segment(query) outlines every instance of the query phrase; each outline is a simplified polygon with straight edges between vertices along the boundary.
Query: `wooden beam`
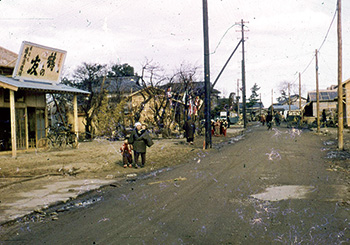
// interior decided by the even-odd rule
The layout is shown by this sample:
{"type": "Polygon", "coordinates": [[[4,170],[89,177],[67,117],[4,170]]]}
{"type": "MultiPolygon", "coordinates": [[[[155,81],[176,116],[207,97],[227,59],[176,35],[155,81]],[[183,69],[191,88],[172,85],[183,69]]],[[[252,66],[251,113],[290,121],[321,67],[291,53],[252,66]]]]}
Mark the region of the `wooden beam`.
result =
{"type": "Polygon", "coordinates": [[[6,89],[8,89],[14,91],[18,91],[18,87],[5,83],[0,81],[0,87],[2,87],[6,89]]]}
{"type": "Polygon", "coordinates": [[[44,112],[45,122],[45,137],[47,137],[49,129],[49,122],[48,118],[49,120],[48,111],[46,100],[45,102],[45,108],[44,112]]]}
{"type": "Polygon", "coordinates": [[[28,151],[29,147],[29,137],[28,122],[28,111],[26,106],[25,109],[25,132],[26,148],[28,151]]]}
{"type": "Polygon", "coordinates": [[[15,104],[15,98],[14,91],[12,90],[10,90],[10,109],[11,133],[12,154],[12,157],[16,157],[17,156],[16,141],[16,127],[15,104]]]}

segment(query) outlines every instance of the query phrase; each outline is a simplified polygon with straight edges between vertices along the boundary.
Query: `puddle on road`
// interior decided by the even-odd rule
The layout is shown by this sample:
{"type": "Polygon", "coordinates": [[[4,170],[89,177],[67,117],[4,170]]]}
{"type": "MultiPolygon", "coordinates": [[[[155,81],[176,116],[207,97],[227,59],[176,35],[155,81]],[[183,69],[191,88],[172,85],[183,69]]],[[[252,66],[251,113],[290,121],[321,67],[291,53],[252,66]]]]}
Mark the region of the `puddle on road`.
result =
{"type": "Polygon", "coordinates": [[[269,201],[279,201],[289,199],[305,199],[307,194],[313,190],[316,189],[312,186],[304,186],[294,185],[291,185],[287,186],[279,186],[267,187],[266,192],[258,194],[252,195],[252,197],[262,200],[269,201]]]}
{"type": "Polygon", "coordinates": [[[320,199],[323,201],[345,201],[349,199],[349,191],[350,191],[348,187],[343,185],[334,185],[324,186],[321,188],[312,186],[292,185],[288,185],[284,186],[273,186],[266,188],[265,192],[257,194],[251,195],[253,197],[260,200],[269,201],[278,201],[292,199],[304,199],[313,198],[320,199]]]}
{"type": "Polygon", "coordinates": [[[327,157],[325,158],[332,159],[337,159],[341,160],[350,159],[350,153],[343,151],[331,151],[327,153],[327,157]]]}

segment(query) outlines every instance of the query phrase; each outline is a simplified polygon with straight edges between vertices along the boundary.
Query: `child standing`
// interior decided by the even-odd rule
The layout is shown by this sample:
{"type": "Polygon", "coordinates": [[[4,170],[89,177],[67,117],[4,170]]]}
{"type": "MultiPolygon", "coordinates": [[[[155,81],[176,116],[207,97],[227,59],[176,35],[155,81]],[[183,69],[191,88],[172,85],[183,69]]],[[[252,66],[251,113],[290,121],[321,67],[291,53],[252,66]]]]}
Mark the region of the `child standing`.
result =
{"type": "Polygon", "coordinates": [[[125,139],[123,145],[121,146],[120,151],[122,153],[123,159],[124,168],[126,168],[128,165],[130,169],[132,166],[132,153],[133,147],[132,145],[128,143],[128,139],[125,139]]]}

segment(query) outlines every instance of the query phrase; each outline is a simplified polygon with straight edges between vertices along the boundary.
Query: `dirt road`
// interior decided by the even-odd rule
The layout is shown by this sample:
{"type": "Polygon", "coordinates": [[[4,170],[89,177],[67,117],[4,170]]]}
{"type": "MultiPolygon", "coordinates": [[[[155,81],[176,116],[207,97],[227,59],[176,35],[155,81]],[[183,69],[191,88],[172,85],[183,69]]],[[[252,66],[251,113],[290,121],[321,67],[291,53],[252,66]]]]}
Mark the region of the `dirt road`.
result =
{"type": "Polygon", "coordinates": [[[257,125],[247,130],[243,138],[232,139],[229,143],[220,145],[213,151],[198,151],[197,157],[187,164],[171,167],[151,173],[139,178],[129,178],[117,184],[89,194],[83,199],[54,208],[47,212],[55,213],[55,219],[49,218],[36,221],[18,224],[7,231],[2,240],[6,244],[196,244],[263,244],[280,243],[293,244],[297,243],[314,244],[350,244],[350,229],[349,174],[344,166],[348,162],[347,156],[335,151],[335,144],[330,137],[316,135],[312,132],[293,129],[281,128],[268,131],[263,127],[257,125]]]}

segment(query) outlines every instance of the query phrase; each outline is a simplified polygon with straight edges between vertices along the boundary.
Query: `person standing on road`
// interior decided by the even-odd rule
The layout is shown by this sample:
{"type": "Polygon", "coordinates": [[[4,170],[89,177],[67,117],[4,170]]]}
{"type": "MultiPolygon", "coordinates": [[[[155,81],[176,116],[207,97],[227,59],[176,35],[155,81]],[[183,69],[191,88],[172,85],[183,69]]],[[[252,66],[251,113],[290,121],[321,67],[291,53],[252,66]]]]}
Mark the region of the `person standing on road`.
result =
{"type": "Polygon", "coordinates": [[[193,144],[194,139],[195,125],[192,120],[190,116],[189,116],[187,121],[185,123],[183,127],[183,128],[185,131],[185,136],[187,140],[188,145],[189,144],[193,144]]]}
{"type": "Polygon", "coordinates": [[[123,145],[120,147],[120,151],[122,155],[123,159],[124,168],[126,168],[128,165],[131,169],[132,165],[132,152],[133,148],[131,144],[128,143],[128,139],[125,139],[123,145]]]}
{"type": "Polygon", "coordinates": [[[227,133],[228,124],[227,120],[223,120],[222,124],[222,128],[223,136],[226,137],[227,133]]]}
{"type": "Polygon", "coordinates": [[[326,111],[327,110],[323,109],[322,114],[322,123],[325,128],[327,123],[326,111]]]}
{"type": "Polygon", "coordinates": [[[146,127],[142,127],[142,123],[138,122],[136,123],[135,124],[135,128],[132,132],[129,138],[129,143],[133,145],[134,153],[134,158],[135,168],[139,168],[138,160],[141,154],[141,167],[144,167],[146,162],[146,149],[147,147],[151,147],[153,144],[153,142],[146,127]]]}
{"type": "Polygon", "coordinates": [[[272,120],[273,118],[271,112],[268,112],[268,115],[266,117],[266,123],[269,131],[272,127],[272,120]]]}
{"type": "Polygon", "coordinates": [[[276,126],[279,126],[280,124],[280,116],[279,112],[276,112],[275,117],[276,126]]]}
{"type": "Polygon", "coordinates": [[[264,127],[265,124],[265,120],[266,121],[264,113],[263,115],[262,113],[260,117],[260,121],[264,127]]]}

